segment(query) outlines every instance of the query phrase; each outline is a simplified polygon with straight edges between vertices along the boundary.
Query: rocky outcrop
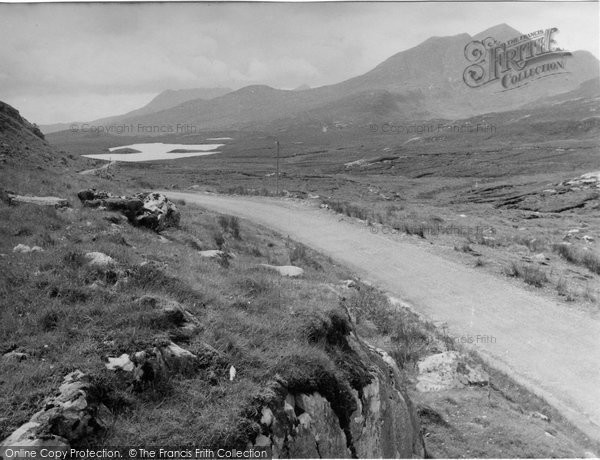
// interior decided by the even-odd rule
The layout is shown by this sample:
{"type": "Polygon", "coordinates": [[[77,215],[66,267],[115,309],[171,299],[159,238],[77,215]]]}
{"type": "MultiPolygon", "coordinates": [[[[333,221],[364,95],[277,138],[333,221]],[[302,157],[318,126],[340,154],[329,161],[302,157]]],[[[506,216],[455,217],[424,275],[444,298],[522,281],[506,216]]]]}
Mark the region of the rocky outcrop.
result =
{"type": "Polygon", "coordinates": [[[47,399],[43,409],[35,414],[30,420],[14,432],[0,444],[0,457],[6,458],[3,453],[7,447],[40,447],[67,448],[73,443],[102,433],[110,424],[112,416],[108,409],[95,395],[99,393],[89,377],[80,371],[76,371],[67,375],[59,389],[57,395],[47,399]]]}
{"type": "Polygon", "coordinates": [[[426,455],[417,414],[401,386],[399,369],[388,355],[361,342],[355,335],[351,334],[345,340],[346,353],[357,359],[369,369],[369,382],[359,387],[350,389],[350,397],[341,408],[339,402],[335,403],[321,391],[303,392],[290,389],[285,380],[279,381],[274,391],[281,396],[261,409],[260,417],[261,432],[253,442],[254,447],[271,447],[275,458],[421,458],[426,455]]]}
{"type": "Polygon", "coordinates": [[[148,193],[141,193],[135,196],[131,197],[124,196],[118,197],[104,191],[98,191],[94,189],[87,189],[79,191],[78,196],[84,205],[88,207],[101,207],[107,210],[120,212],[124,214],[133,225],[149,228],[155,231],[159,232],[169,227],[174,227],[178,225],[180,220],[180,213],[176,206],[164,195],[156,192],[148,193]]]}

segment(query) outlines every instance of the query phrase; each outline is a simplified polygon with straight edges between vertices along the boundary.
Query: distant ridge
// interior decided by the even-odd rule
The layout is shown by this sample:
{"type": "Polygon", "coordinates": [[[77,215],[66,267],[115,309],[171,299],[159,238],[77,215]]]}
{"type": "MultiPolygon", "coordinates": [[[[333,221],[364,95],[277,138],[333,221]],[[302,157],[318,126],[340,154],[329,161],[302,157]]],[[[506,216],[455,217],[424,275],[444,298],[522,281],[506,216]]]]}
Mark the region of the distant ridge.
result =
{"type": "MultiPolygon", "coordinates": [[[[168,109],[176,106],[188,101],[196,99],[209,100],[226,94],[232,91],[230,88],[219,88],[198,88],[174,90],[165,90],[152,99],[147,105],[122,115],[108,117],[89,122],[91,124],[99,124],[118,123],[120,119],[145,115],[168,109]]],[[[45,134],[69,129],[71,125],[79,125],[83,123],[79,122],[72,122],[70,123],[61,123],[45,125],[41,125],[40,128],[45,134]]]]}

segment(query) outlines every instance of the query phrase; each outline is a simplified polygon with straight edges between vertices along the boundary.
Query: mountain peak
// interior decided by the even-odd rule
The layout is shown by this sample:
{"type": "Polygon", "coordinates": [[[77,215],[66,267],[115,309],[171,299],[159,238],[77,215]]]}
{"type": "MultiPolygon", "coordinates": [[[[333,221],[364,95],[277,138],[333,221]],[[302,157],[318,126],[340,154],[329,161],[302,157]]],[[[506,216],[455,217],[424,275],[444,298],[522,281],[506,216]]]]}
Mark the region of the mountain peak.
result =
{"type": "Polygon", "coordinates": [[[506,41],[519,36],[523,34],[505,23],[502,23],[489,28],[477,34],[472,38],[475,40],[481,40],[486,38],[491,37],[495,39],[500,42],[506,41]]]}

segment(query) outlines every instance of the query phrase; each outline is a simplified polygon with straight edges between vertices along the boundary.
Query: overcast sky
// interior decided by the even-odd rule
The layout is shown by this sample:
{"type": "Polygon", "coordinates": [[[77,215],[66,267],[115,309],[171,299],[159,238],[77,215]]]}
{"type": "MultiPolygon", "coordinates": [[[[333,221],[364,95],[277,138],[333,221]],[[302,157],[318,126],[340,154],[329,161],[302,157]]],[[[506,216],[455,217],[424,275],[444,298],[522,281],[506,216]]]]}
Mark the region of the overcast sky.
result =
{"type": "Polygon", "coordinates": [[[216,86],[236,88],[258,83],[280,88],[293,88],[303,84],[313,87],[337,82],[364,73],[395,53],[412,47],[432,36],[454,35],[465,32],[474,35],[496,24],[505,23],[524,33],[551,27],[559,27],[558,46],[570,50],[586,49],[599,56],[599,4],[594,2],[470,3],[332,3],[87,4],[0,4],[0,99],[16,107],[28,119],[39,124],[74,121],[85,121],[126,112],[144,105],[162,90],[216,86]]]}

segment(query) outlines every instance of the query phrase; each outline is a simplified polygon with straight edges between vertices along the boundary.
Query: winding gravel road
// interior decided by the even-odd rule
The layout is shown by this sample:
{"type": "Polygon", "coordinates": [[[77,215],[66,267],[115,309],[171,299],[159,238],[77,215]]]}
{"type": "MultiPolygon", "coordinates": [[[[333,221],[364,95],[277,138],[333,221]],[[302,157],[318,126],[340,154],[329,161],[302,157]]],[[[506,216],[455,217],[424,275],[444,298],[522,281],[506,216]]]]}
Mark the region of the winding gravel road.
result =
{"type": "Polygon", "coordinates": [[[214,211],[236,215],[273,229],[329,256],[353,270],[362,278],[370,281],[407,303],[417,312],[437,323],[446,323],[450,336],[480,338],[472,347],[494,367],[504,371],[555,406],[572,422],[593,439],[600,440],[600,320],[592,315],[541,297],[508,281],[439,257],[412,243],[373,233],[366,227],[318,207],[293,201],[255,197],[237,197],[167,191],[168,197],[182,199],[214,211]]]}

